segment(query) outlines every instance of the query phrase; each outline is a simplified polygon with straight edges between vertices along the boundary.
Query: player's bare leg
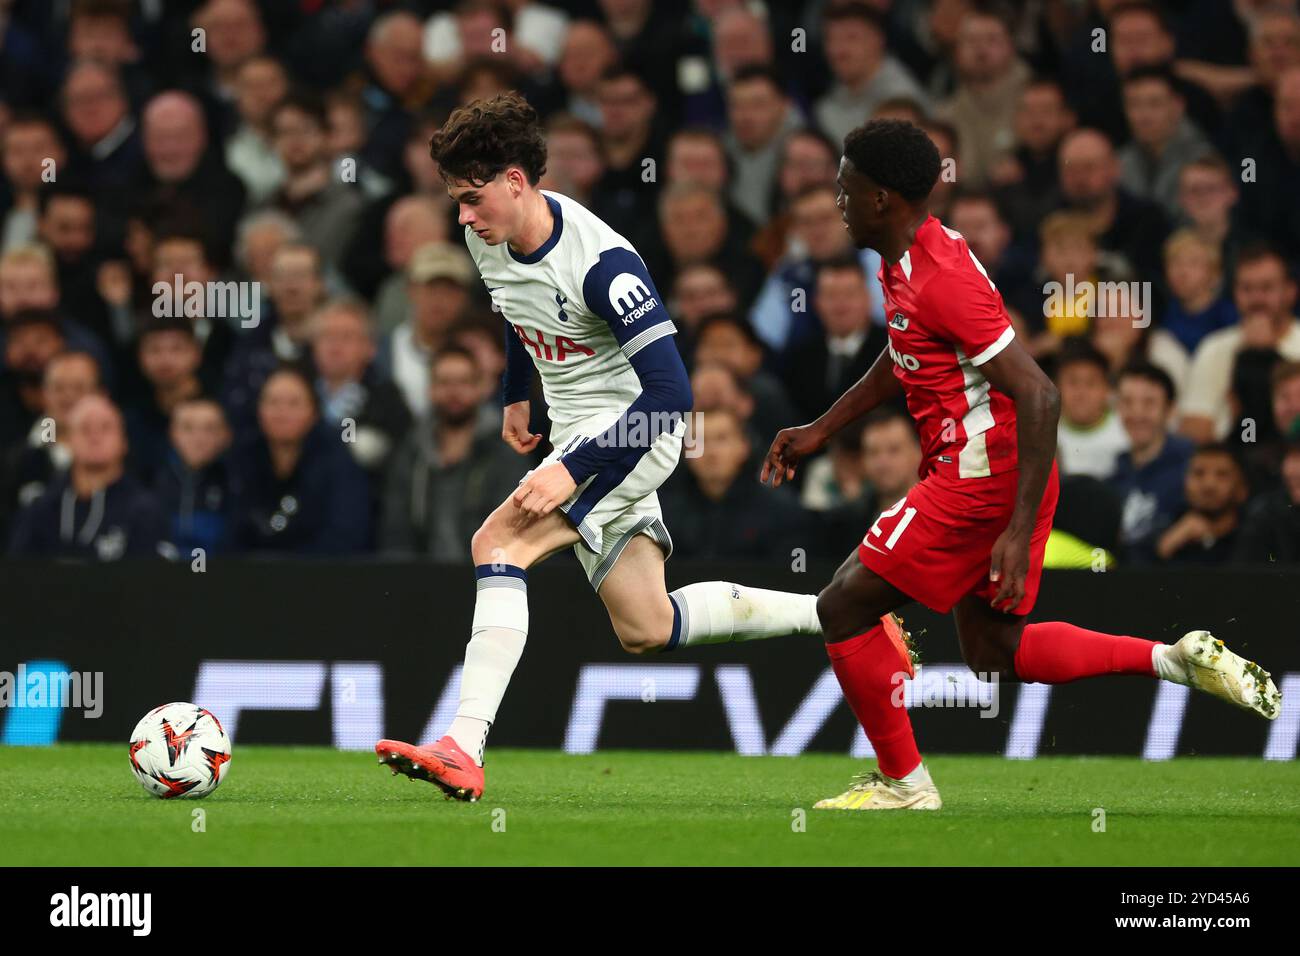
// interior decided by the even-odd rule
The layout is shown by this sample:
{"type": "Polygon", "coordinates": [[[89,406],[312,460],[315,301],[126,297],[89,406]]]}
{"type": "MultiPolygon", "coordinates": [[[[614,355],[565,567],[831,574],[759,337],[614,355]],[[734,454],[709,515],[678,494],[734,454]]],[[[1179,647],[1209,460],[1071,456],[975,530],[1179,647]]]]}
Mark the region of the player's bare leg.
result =
{"type": "Polygon", "coordinates": [[[598,590],[623,649],[635,654],[708,644],[736,642],[792,635],[821,633],[814,595],[768,590],[725,581],[692,583],[669,594],[665,583],[663,550],[649,538],[639,534],[628,543],[619,559],[598,590]]]}
{"type": "Polygon", "coordinates": [[[964,660],[975,673],[997,673],[1001,679],[1057,684],[1104,674],[1132,674],[1158,678],[1201,689],[1238,707],[1272,720],[1281,712],[1281,695],[1267,671],[1230,651],[1208,631],[1191,631],[1173,645],[1133,637],[1098,633],[1064,622],[1025,623],[1024,617],[1000,612],[976,595],[968,595],[953,608],[964,660]]]}
{"type": "Polygon", "coordinates": [[[428,748],[386,738],[375,745],[380,762],[411,778],[432,782],[450,797],[474,802],[482,795],[484,783],[483,754],[487,734],[524,647],[528,629],[526,570],[555,552],[574,545],[580,538],[572,524],[557,510],[541,516],[521,510],[511,498],[498,507],[475,534],[471,545],[478,587],[471,638],[467,646],[461,681],[461,698],[456,715],[445,736],[428,748]]]}
{"type": "Polygon", "coordinates": [[[913,672],[902,624],[892,612],[911,601],[907,595],[863,565],[856,554],[850,555],[818,598],[818,612],[822,622],[831,664],[845,696],[876,752],[878,768],[857,775],[847,792],[815,803],[817,809],[871,810],[884,809],[939,809],[943,803],[921,760],[906,707],[896,705],[898,683],[913,672]]]}

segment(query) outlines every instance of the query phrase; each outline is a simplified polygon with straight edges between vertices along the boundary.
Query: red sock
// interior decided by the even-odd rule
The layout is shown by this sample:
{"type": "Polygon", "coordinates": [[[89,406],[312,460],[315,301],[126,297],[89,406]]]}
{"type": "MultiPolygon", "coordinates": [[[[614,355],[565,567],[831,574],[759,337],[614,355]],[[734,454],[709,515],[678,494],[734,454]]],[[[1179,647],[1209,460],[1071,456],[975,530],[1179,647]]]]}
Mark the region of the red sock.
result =
{"type": "Polygon", "coordinates": [[[916,768],[921,760],[906,707],[901,704],[901,688],[895,676],[903,671],[903,662],[881,626],[877,626],[844,642],[827,644],[827,652],[845,697],[875,750],[880,771],[891,778],[901,778],[916,768]],[[900,700],[899,706],[894,705],[895,697],[900,700]]]}
{"type": "Polygon", "coordinates": [[[1022,681],[1055,684],[1106,674],[1130,674],[1154,677],[1152,650],[1156,642],[1129,636],[1118,636],[1091,631],[1065,622],[1045,622],[1025,625],[1014,660],[1016,674],[1022,681]]]}

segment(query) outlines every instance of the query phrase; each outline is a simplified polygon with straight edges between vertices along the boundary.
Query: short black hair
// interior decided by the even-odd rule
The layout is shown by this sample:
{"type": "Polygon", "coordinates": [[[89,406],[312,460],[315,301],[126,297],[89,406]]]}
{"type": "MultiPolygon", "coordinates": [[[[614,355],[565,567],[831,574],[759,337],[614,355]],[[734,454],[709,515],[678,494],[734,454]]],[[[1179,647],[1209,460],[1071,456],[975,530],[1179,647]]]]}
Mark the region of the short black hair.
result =
{"type": "Polygon", "coordinates": [[[485,100],[476,100],[455,110],[430,140],[430,156],[438,164],[443,178],[466,181],[478,186],[485,185],[512,165],[522,168],[530,184],[536,186],[546,169],[547,150],[544,132],[535,109],[518,92],[510,91],[485,100]]]}
{"type": "Polygon", "coordinates": [[[750,344],[762,350],[763,344],[752,325],[743,317],[733,312],[718,312],[703,317],[697,326],[695,332],[695,339],[698,343],[712,327],[727,326],[735,327],[750,344]]]}
{"type": "Polygon", "coordinates": [[[853,271],[865,281],[866,273],[861,261],[855,253],[847,253],[835,256],[819,264],[816,270],[816,278],[819,279],[824,272],[853,271]]]}
{"type": "Polygon", "coordinates": [[[481,371],[481,366],[477,356],[469,348],[453,343],[448,343],[438,348],[432,357],[429,364],[430,371],[446,358],[461,358],[469,362],[477,372],[481,371]]]}
{"type": "Polygon", "coordinates": [[[1080,364],[1086,364],[1094,366],[1109,380],[1110,374],[1110,366],[1105,356],[1093,345],[1087,339],[1077,338],[1068,339],[1056,363],[1055,374],[1058,378],[1064,370],[1071,365],[1080,364]]]}
{"type": "Polygon", "coordinates": [[[922,128],[906,121],[891,119],[874,119],[851,131],[845,138],[844,155],[858,172],[884,187],[899,193],[906,200],[916,203],[928,197],[940,175],[941,159],[934,143],[922,128]]]}
{"type": "Polygon", "coordinates": [[[730,86],[734,87],[744,82],[759,81],[767,82],[782,97],[788,96],[785,80],[779,70],[770,65],[758,63],[748,63],[735,71],[732,77],[730,86]]]}
{"type": "Polygon", "coordinates": [[[884,15],[875,7],[862,0],[832,0],[826,6],[822,14],[823,23],[829,25],[840,21],[855,20],[874,26],[881,35],[886,34],[886,23],[884,15]]]}
{"type": "Polygon", "coordinates": [[[61,337],[66,337],[62,317],[58,312],[52,309],[40,308],[28,308],[17,311],[4,325],[9,332],[25,327],[42,325],[51,328],[61,337]]]}
{"type": "Polygon", "coordinates": [[[63,199],[69,199],[83,202],[90,206],[92,213],[97,212],[97,206],[94,194],[81,183],[51,183],[38,190],[38,210],[40,215],[44,216],[53,202],[63,199]]]}
{"type": "Polygon", "coordinates": [[[1183,98],[1183,93],[1177,79],[1168,64],[1149,64],[1135,67],[1128,71],[1121,79],[1121,86],[1125,88],[1136,83],[1153,80],[1163,83],[1174,96],[1183,98]]]}
{"type": "Polygon", "coordinates": [[[327,107],[323,96],[314,90],[303,88],[294,88],[283,99],[272,108],[271,113],[272,122],[281,112],[292,109],[306,116],[322,131],[328,131],[330,126],[327,107]]]}
{"type": "Polygon", "coordinates": [[[1163,369],[1148,361],[1136,361],[1125,366],[1118,374],[1118,383],[1127,378],[1137,378],[1155,384],[1163,390],[1168,404],[1172,406],[1176,398],[1176,386],[1171,376],[1163,369]]]}
{"type": "Polygon", "coordinates": [[[1224,456],[1232,462],[1243,482],[1247,482],[1247,471],[1237,450],[1225,442],[1221,441],[1215,441],[1197,447],[1193,452],[1192,459],[1204,456],[1224,456]]]}
{"type": "Polygon", "coordinates": [[[143,323],[137,338],[137,348],[147,337],[157,334],[172,332],[180,334],[197,344],[197,340],[192,322],[184,316],[165,316],[150,316],[148,320],[143,323]]]}

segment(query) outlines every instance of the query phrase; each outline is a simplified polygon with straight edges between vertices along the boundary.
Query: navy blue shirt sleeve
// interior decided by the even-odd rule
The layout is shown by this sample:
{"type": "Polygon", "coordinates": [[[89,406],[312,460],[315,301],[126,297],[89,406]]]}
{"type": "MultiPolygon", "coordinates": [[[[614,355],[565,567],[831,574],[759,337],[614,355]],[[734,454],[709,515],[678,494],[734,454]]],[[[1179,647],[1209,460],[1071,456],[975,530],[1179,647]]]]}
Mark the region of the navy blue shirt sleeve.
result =
{"type": "Polygon", "coordinates": [[[506,365],[502,379],[502,404],[506,406],[529,399],[534,365],[525,347],[509,321],[504,322],[505,338],[506,365]]]}
{"type": "Polygon", "coordinates": [[[631,249],[619,248],[605,251],[584,279],[583,294],[589,311],[604,318],[641,382],[642,392],[605,433],[587,440],[560,459],[578,484],[615,463],[630,470],[663,432],[672,431],[693,403],[689,379],[679,353],[669,338],[676,330],[641,259],[631,249]],[[628,457],[629,441],[636,441],[639,454],[628,457]]]}

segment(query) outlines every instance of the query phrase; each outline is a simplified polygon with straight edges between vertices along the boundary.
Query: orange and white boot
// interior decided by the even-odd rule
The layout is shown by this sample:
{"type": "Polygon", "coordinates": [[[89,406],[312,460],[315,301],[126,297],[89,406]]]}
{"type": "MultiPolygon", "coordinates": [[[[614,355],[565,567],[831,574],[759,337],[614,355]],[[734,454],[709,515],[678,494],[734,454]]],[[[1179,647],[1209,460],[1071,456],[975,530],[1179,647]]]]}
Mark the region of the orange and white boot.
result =
{"type": "Polygon", "coordinates": [[[482,795],[485,783],[484,770],[449,736],[443,736],[439,741],[428,747],[418,747],[405,742],[385,739],[378,742],[375,748],[380,764],[389,766],[394,776],[401,772],[413,780],[424,780],[440,788],[448,799],[476,802],[482,795]]]}

